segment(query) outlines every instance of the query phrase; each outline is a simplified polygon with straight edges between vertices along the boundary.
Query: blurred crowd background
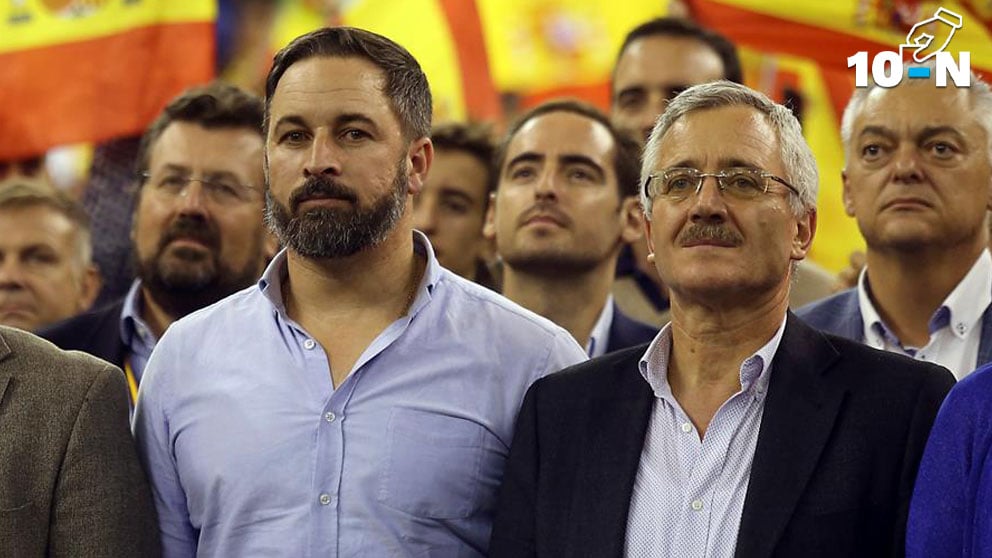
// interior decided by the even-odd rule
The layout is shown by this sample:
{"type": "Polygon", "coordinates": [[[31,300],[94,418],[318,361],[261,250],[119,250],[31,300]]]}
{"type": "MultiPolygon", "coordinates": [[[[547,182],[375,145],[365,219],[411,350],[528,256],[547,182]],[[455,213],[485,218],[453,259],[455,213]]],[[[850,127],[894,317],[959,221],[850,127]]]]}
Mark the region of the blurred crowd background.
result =
{"type": "Polygon", "coordinates": [[[912,26],[942,6],[963,15],[965,23],[947,50],[971,52],[971,67],[987,79],[992,76],[992,0],[926,1],[904,0],[490,0],[5,0],[0,1],[0,180],[18,174],[39,174],[80,200],[93,217],[94,255],[104,275],[126,274],[127,261],[106,260],[129,242],[119,234],[130,218],[130,175],[140,133],[171,98],[187,87],[217,78],[261,94],[273,53],[300,34],[325,25],[352,25],[384,34],[409,49],[424,67],[435,97],[435,123],[466,120],[492,123],[498,133],[519,113],[552,97],[576,97],[608,109],[610,72],[624,35],[639,23],[660,15],[687,17],[728,37],[739,46],[746,84],[790,105],[799,116],[820,167],[819,231],[810,259],[833,272],[844,268],[852,251],[863,248],[854,220],[845,215],[840,198],[842,157],[839,130],[839,116],[853,89],[854,74],[846,59],[857,51],[894,50],[912,26]]]}

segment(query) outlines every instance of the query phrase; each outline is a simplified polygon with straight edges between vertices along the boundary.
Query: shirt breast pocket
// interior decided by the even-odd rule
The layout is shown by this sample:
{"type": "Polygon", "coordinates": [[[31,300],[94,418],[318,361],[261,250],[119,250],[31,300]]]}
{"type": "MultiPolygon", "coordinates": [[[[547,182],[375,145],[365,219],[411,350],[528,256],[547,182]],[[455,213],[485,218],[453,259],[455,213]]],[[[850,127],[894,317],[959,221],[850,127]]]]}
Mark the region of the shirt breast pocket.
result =
{"type": "Polygon", "coordinates": [[[387,428],[387,462],[381,474],[377,500],[384,505],[416,516],[439,519],[460,519],[468,517],[479,509],[480,475],[484,429],[481,425],[463,418],[417,410],[397,409],[391,414],[387,428]]]}

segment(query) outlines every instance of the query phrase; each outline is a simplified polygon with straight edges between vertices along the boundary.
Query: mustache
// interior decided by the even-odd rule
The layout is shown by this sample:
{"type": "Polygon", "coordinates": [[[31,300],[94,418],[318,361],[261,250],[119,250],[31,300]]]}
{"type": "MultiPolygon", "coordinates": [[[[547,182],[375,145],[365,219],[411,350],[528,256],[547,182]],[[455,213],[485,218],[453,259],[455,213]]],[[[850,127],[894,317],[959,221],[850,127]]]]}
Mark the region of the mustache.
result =
{"type": "Polygon", "coordinates": [[[559,209],[555,204],[541,203],[537,203],[523,212],[518,220],[518,226],[522,226],[531,219],[538,216],[544,216],[549,217],[556,221],[563,226],[567,227],[571,225],[572,221],[570,217],[559,209]]]}
{"type": "Polygon", "coordinates": [[[339,199],[347,201],[353,204],[358,202],[358,196],[353,190],[332,179],[320,176],[312,176],[307,178],[303,185],[294,191],[291,195],[289,201],[291,213],[296,214],[299,206],[304,202],[313,199],[339,199]]]}
{"type": "Polygon", "coordinates": [[[678,245],[682,246],[700,241],[713,241],[723,244],[728,244],[732,246],[740,246],[743,242],[743,237],[738,233],[730,229],[723,225],[711,224],[694,224],[679,234],[677,239],[678,245]]]}
{"type": "Polygon", "coordinates": [[[211,226],[207,221],[201,218],[195,218],[185,215],[180,215],[173,221],[163,233],[160,242],[160,249],[165,249],[163,248],[176,239],[191,239],[202,243],[214,249],[219,246],[219,234],[215,227],[211,226]]]}

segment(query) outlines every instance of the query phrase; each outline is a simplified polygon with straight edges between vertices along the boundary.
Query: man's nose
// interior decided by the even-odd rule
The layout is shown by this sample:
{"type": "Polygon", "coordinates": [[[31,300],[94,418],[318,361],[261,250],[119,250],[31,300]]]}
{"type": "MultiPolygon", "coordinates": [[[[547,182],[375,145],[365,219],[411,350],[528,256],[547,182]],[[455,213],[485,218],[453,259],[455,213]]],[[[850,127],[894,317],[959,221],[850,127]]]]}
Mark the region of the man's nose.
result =
{"type": "Polygon", "coordinates": [[[341,165],[340,158],[333,139],[330,134],[323,130],[318,130],[314,135],[313,141],[310,147],[309,157],[307,162],[304,167],[304,175],[308,177],[325,175],[338,176],[341,172],[341,165]]]}
{"type": "Polygon", "coordinates": [[[898,182],[911,183],[916,183],[924,180],[924,173],[919,160],[919,152],[915,145],[904,145],[899,147],[894,156],[893,165],[893,179],[898,182]]]}
{"type": "Polygon", "coordinates": [[[560,194],[560,178],[554,169],[543,169],[535,180],[534,187],[535,198],[540,199],[545,199],[556,200],[560,194]]]}
{"type": "Polygon", "coordinates": [[[200,180],[191,180],[186,186],[181,193],[179,199],[180,208],[179,209],[180,213],[186,215],[196,215],[205,216],[208,212],[208,202],[206,188],[200,180]]]}
{"type": "Polygon", "coordinates": [[[9,290],[14,290],[23,288],[25,279],[24,275],[24,271],[21,264],[14,258],[4,258],[0,263],[0,289],[9,290]]]}
{"type": "Polygon", "coordinates": [[[692,198],[691,215],[691,220],[699,222],[721,222],[726,219],[727,213],[727,208],[726,201],[715,177],[709,176],[704,178],[698,190],[692,198]]]}

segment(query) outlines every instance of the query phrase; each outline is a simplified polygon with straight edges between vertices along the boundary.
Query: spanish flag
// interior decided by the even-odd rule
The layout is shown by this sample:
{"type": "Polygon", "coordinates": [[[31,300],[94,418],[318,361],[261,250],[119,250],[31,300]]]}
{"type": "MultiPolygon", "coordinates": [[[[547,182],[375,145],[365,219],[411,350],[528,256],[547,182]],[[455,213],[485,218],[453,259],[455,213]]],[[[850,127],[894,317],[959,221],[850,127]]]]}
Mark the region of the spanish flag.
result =
{"type": "Polygon", "coordinates": [[[216,0],[8,0],[0,2],[0,161],[37,155],[56,145],[101,140],[140,133],[170,99],[189,86],[209,81],[214,75],[214,25],[217,11],[216,0]]]}

